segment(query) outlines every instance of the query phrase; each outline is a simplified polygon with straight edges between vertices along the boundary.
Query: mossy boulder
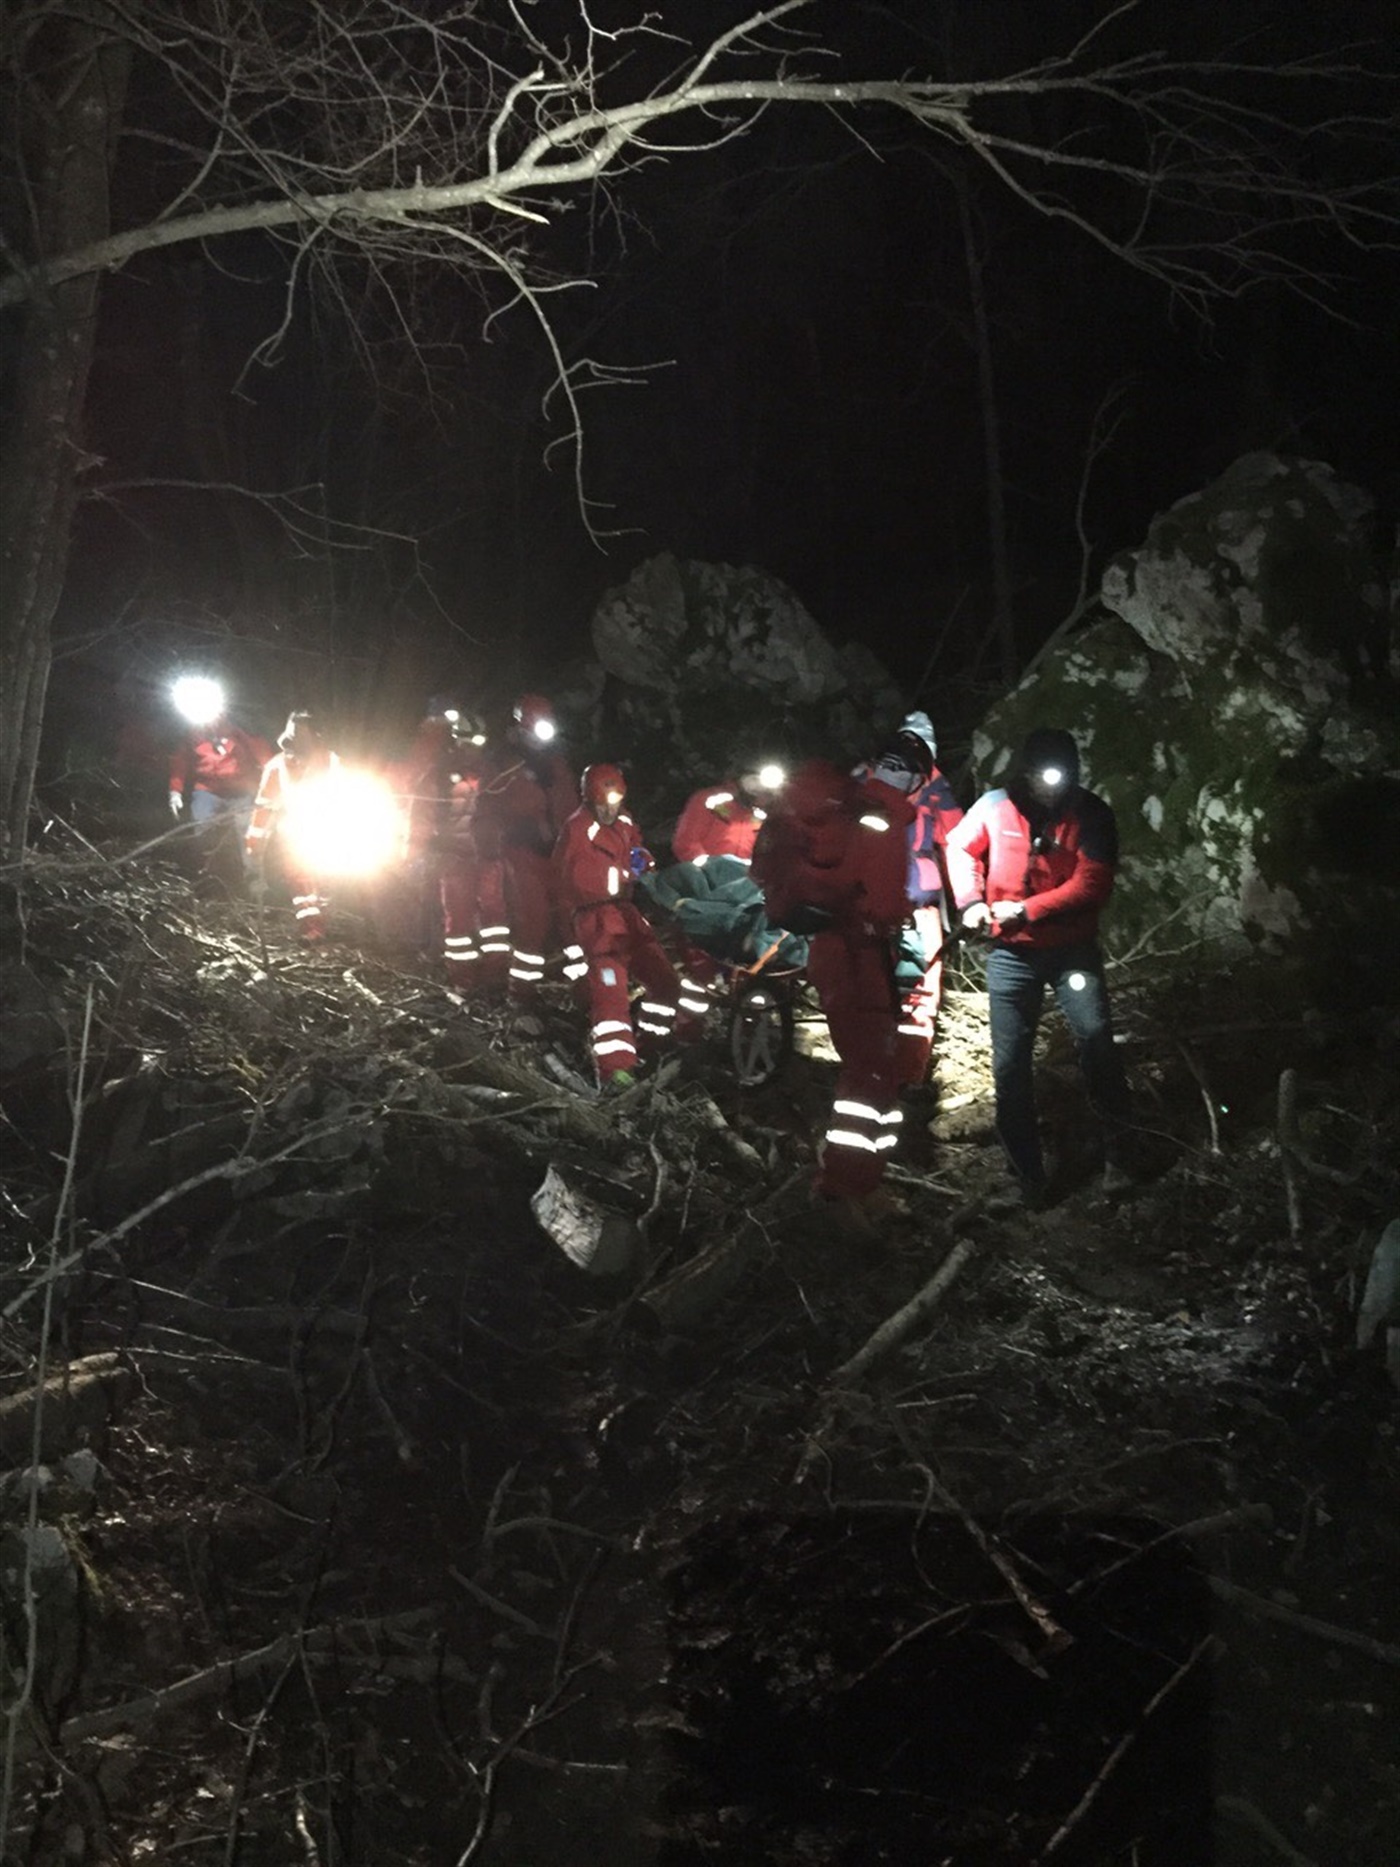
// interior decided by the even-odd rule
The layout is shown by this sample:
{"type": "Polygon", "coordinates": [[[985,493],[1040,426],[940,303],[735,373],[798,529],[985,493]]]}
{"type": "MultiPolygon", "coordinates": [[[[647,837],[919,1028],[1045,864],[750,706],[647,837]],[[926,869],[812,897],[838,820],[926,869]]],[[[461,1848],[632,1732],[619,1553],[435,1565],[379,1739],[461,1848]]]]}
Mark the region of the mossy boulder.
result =
{"type": "Polygon", "coordinates": [[[973,743],[978,786],[998,780],[1031,725],[1065,725],[1080,741],[1087,781],[1117,812],[1125,860],[1111,916],[1114,945],[1204,943],[1221,961],[1248,955],[1297,961],[1316,977],[1383,994],[1391,970],[1389,916],[1400,829],[1400,727],[1393,680],[1387,668],[1388,591],[1376,552],[1369,497],[1318,463],[1253,454],[1154,521],[1144,545],[1115,559],[1104,576],[1099,616],[1054,649],[984,721],[973,743]]]}

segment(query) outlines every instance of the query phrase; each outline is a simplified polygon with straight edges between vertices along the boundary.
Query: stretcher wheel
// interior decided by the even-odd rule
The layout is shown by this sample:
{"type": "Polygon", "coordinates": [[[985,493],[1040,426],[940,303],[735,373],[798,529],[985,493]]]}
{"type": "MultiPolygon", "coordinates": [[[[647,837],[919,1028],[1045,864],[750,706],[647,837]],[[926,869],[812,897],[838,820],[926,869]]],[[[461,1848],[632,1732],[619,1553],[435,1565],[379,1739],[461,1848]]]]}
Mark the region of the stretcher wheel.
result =
{"type": "Polygon", "coordinates": [[[769,984],[757,981],[743,986],[733,1002],[729,1027],[730,1052],[738,1083],[744,1087],[760,1087],[774,1080],[792,1052],[794,1015],[790,995],[769,984]]]}

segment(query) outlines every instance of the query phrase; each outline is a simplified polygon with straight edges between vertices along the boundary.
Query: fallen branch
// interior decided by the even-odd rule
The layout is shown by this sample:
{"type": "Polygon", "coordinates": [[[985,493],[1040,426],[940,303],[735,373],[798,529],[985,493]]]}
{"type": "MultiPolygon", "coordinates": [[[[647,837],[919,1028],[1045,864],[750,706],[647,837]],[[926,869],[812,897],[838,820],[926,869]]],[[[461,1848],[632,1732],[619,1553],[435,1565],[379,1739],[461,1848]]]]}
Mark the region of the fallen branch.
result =
{"type": "MultiPolygon", "coordinates": [[[[1074,1636],[1057,1621],[1050,1611],[1030,1589],[1004,1548],[988,1534],[938,1478],[926,1462],[919,1461],[919,1469],[931,1493],[961,1522],[967,1533],[1007,1584],[1024,1613],[1039,1629],[1046,1641],[1045,1657],[1053,1656],[1074,1644],[1074,1636]]],[[[893,1418],[892,1423],[900,1440],[908,1442],[901,1423],[893,1418]]]]}
{"type": "Polygon", "coordinates": [[[1196,1666],[1201,1658],[1214,1650],[1218,1644],[1213,1635],[1206,1635],[1145,1706],[1136,1729],[1126,1734],[1113,1748],[1103,1765],[1074,1808],[1055,1832],[1037,1859],[1037,1867],[1057,1852],[1096,1801],[1111,1775],[1137,1740],[1150,1717],[1196,1666]]]}
{"type": "Polygon", "coordinates": [[[286,1635],[260,1649],[219,1663],[159,1690],[102,1710],[69,1718],[59,1727],[59,1740],[64,1748],[95,1739],[191,1706],[268,1667],[283,1666],[298,1654],[319,1655],[342,1648],[347,1640],[403,1632],[440,1620],[441,1606],[434,1605],[372,1620],[338,1623],[286,1635]]]}
{"type": "Polygon", "coordinates": [[[1214,1806],[1218,1814],[1251,1830],[1265,1841],[1291,1867],[1318,1867],[1316,1862],[1296,1849],[1260,1809],[1246,1799],[1234,1795],[1222,1794],[1216,1797],[1214,1806]]]}
{"type": "Polygon", "coordinates": [[[1252,1526],[1267,1528],[1273,1525],[1273,1512],[1267,1504],[1251,1504],[1170,1527],[1157,1536],[1134,1548],[1102,1570],[1081,1578],[1066,1590],[1067,1597],[1074,1597],[1087,1588],[1099,1588],[1111,1577],[1171,1542],[1203,1538],[1236,1528],[1252,1526]]]}
{"type": "Polygon", "coordinates": [[[836,1369],[831,1377],[831,1385],[849,1385],[862,1377],[871,1366],[906,1338],[937,1307],[978,1248],[976,1241],[963,1238],[955,1244],[936,1272],[908,1302],[886,1320],[854,1355],[836,1369]]]}
{"type": "Polygon", "coordinates": [[[1383,1664],[1400,1666],[1400,1647],[1291,1609],[1216,1576],[1208,1576],[1206,1580],[1211,1591],[1220,1600],[1317,1638],[1361,1653],[1383,1664]]]}

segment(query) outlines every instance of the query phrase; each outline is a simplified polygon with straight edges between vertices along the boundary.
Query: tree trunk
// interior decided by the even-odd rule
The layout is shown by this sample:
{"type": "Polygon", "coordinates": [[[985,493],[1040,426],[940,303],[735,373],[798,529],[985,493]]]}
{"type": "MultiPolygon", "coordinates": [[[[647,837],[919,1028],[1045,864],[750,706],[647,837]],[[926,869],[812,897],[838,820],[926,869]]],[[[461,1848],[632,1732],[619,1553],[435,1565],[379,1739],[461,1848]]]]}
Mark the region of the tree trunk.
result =
{"type": "MultiPolygon", "coordinates": [[[[82,415],[92,355],[99,289],[96,274],[58,285],[14,315],[24,321],[15,343],[13,386],[0,455],[0,849],[19,853],[24,845],[50,667],[52,619],[62,592],[79,474],[86,463],[81,444],[82,415]]],[[[43,57],[31,41],[32,71],[44,73],[43,87],[25,85],[25,130],[29,137],[30,259],[71,251],[109,232],[109,184],[115,133],[123,105],[129,59],[126,50],[103,32],[97,8],[80,3],[44,33],[43,57]]]]}
{"type": "Polygon", "coordinates": [[[982,432],[992,599],[991,637],[996,645],[1000,678],[1009,686],[1015,681],[1018,665],[999,411],[991,329],[983,279],[983,263],[966,179],[960,174],[954,178],[965,257],[978,383],[978,397],[982,432]]]}

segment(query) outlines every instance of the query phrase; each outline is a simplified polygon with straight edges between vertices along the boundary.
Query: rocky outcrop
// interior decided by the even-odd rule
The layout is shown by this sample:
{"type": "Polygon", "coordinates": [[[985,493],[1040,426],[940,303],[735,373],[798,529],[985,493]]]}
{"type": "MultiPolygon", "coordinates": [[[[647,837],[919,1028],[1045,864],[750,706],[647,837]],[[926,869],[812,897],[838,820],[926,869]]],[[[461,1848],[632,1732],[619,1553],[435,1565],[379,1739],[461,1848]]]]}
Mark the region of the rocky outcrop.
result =
{"type": "Polygon", "coordinates": [[[1025,681],[986,718],[973,746],[976,777],[984,784],[1003,774],[1025,730],[1036,724],[1066,725],[1079,738],[1089,784],[1115,805],[1122,835],[1125,868],[1112,915],[1120,940],[1137,941],[1170,924],[1170,946],[1198,937],[1227,953],[1300,956],[1317,967],[1376,968],[1383,964],[1373,928],[1393,885],[1400,834],[1400,726],[1388,662],[1390,604],[1369,496],[1320,463],[1255,454],[1155,519],[1143,545],[1114,559],[1102,580],[1100,616],[1049,651],[1025,681]]]}
{"type": "Polygon", "coordinates": [[[595,653],[608,678],[593,721],[593,739],[631,767],[636,801],[659,839],[694,784],[772,758],[847,747],[857,756],[901,715],[901,695],[872,652],[856,645],[836,646],[786,585],[758,569],[682,560],[664,553],[640,563],[624,583],[605,593],[595,611],[591,628],[595,653]]]}

